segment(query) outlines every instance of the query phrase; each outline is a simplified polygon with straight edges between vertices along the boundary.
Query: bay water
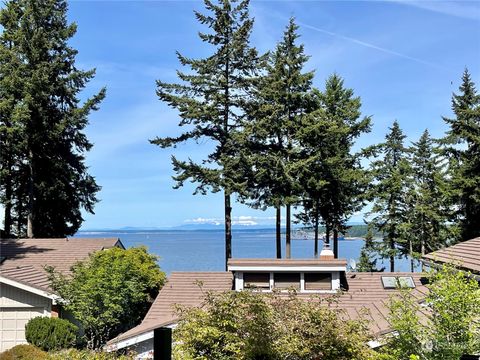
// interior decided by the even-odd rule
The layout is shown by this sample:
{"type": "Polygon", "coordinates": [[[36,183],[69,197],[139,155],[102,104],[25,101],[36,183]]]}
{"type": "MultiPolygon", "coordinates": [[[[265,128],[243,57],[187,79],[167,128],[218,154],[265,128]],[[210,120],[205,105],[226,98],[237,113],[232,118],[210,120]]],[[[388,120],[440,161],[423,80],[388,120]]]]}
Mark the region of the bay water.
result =
{"type": "MultiPolygon", "coordinates": [[[[107,231],[80,231],[74,237],[102,238],[107,237],[119,237],[125,247],[145,245],[151,253],[159,256],[159,265],[168,275],[173,271],[224,271],[225,260],[224,234],[223,230],[109,230],[107,231]]],[[[234,258],[274,258],[276,254],[275,247],[275,229],[233,229],[232,252],[234,258]]],[[[364,239],[347,239],[339,241],[339,258],[352,259],[358,263],[361,249],[364,243],[364,239]]],[[[310,239],[292,239],[292,258],[313,258],[314,250],[314,241],[310,239]]],[[[396,271],[410,271],[410,261],[406,258],[398,258],[396,262],[396,271]]],[[[390,269],[388,260],[379,260],[377,262],[377,268],[390,269]]],[[[283,239],[282,246],[283,257],[285,252],[285,239],[283,239]]],[[[323,245],[321,241],[319,245],[320,250],[323,245]]]]}

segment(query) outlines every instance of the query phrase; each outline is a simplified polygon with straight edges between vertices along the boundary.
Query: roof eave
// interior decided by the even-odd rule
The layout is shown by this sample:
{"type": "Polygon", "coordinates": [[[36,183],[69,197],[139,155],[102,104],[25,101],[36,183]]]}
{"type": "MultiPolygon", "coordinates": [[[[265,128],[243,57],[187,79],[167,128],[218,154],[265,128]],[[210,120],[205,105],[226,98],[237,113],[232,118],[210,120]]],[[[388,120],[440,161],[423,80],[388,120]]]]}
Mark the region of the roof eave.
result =
{"type": "MultiPolygon", "coordinates": [[[[424,258],[419,260],[426,266],[437,269],[441,268],[444,265],[449,263],[441,261],[424,258]]],[[[459,270],[457,271],[470,272],[468,276],[475,279],[475,280],[480,281],[480,274],[474,272],[470,269],[461,267],[462,266],[455,266],[454,264],[455,269],[459,270]]]]}
{"type": "Polygon", "coordinates": [[[272,271],[276,272],[289,271],[287,272],[296,271],[301,271],[313,272],[317,271],[321,272],[328,271],[346,271],[346,266],[338,266],[326,264],[322,266],[315,265],[309,266],[300,266],[270,265],[229,265],[228,268],[229,271],[272,271]]]}
{"type": "MultiPolygon", "coordinates": [[[[153,338],[153,334],[154,330],[160,328],[164,327],[171,328],[175,328],[177,324],[177,320],[174,320],[150,326],[143,329],[141,331],[135,332],[135,328],[131,329],[132,333],[126,336],[123,334],[121,334],[115,338],[108,341],[104,349],[109,352],[116,351],[126,347],[128,347],[153,338]]],[[[138,328],[141,324],[137,326],[138,328]]]]}
{"type": "Polygon", "coordinates": [[[55,294],[33,286],[25,284],[25,283],[17,281],[7,277],[3,276],[0,275],[0,283],[3,283],[10,286],[15,287],[28,292],[47,298],[52,300],[53,304],[56,304],[57,302],[62,300],[63,299],[59,296],[55,294]]]}

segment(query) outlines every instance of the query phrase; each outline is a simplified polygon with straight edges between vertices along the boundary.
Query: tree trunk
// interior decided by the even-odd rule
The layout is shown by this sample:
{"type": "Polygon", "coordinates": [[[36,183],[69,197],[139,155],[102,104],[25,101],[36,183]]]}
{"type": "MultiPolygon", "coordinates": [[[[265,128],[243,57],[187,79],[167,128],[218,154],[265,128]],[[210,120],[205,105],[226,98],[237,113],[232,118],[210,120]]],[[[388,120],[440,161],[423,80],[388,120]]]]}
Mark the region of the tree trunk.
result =
{"type": "Polygon", "coordinates": [[[225,266],[226,272],[228,269],[228,261],[232,256],[232,245],[231,222],[231,213],[232,207],[231,209],[230,194],[226,192],[225,193],[224,197],[225,215],[225,266]]]}
{"type": "MultiPolygon", "coordinates": [[[[12,230],[12,219],[11,215],[12,203],[12,187],[11,178],[9,175],[8,177],[5,181],[5,193],[4,216],[4,234],[5,238],[11,238],[12,230]]],[[[10,167],[8,171],[12,170],[10,169],[10,167]]]]}
{"type": "Polygon", "coordinates": [[[276,256],[279,260],[282,256],[281,251],[281,207],[277,205],[276,210],[276,256]]]}
{"type": "Polygon", "coordinates": [[[27,238],[34,238],[34,173],[33,158],[33,154],[32,150],[29,150],[29,164],[28,168],[29,168],[28,190],[28,194],[27,217],[27,238]]]}
{"type": "Polygon", "coordinates": [[[338,258],[338,229],[335,227],[334,226],[333,233],[333,245],[334,249],[333,250],[334,254],[334,258],[338,258]]]}
{"type": "MultiPolygon", "coordinates": [[[[420,247],[420,252],[422,259],[425,254],[425,227],[424,216],[422,213],[422,224],[421,228],[420,247]]],[[[421,266],[421,270],[423,273],[424,269],[424,266],[423,261],[420,261],[421,266]]]]}
{"type": "Polygon", "coordinates": [[[390,272],[394,272],[395,270],[395,258],[394,254],[395,250],[395,244],[394,237],[391,233],[390,237],[389,242],[390,240],[390,248],[391,252],[390,259],[390,272]]]}
{"type": "MultiPolygon", "coordinates": [[[[421,242],[421,254],[422,258],[424,257],[425,253],[425,241],[423,236],[422,235],[421,242]]],[[[421,270],[423,273],[424,269],[424,265],[423,261],[419,262],[421,263],[421,270]]]]}
{"type": "MultiPolygon", "coordinates": [[[[228,271],[228,261],[232,256],[232,245],[231,222],[231,212],[232,210],[231,205],[230,192],[224,191],[225,231],[225,270],[228,271]]],[[[223,148],[226,145],[230,146],[228,139],[230,134],[229,129],[229,108],[230,104],[229,93],[229,85],[230,87],[229,78],[229,62],[230,58],[227,54],[225,61],[225,69],[224,73],[225,77],[225,83],[224,88],[225,94],[223,120],[223,129],[226,139],[222,145],[223,148]]],[[[230,43],[228,31],[228,26],[226,40],[224,44],[225,48],[229,50],[230,43]]]]}
{"type": "Polygon", "coordinates": [[[318,242],[319,224],[318,203],[319,202],[316,202],[315,218],[314,229],[314,257],[317,258],[318,258],[318,242]]]}
{"type": "Polygon", "coordinates": [[[411,270],[412,274],[414,271],[414,264],[413,251],[413,247],[412,242],[413,241],[409,240],[409,248],[410,256],[411,270]]]}
{"type": "Polygon", "coordinates": [[[25,223],[23,206],[22,199],[21,197],[17,196],[18,202],[17,200],[16,209],[16,220],[15,218],[16,224],[16,237],[19,238],[25,237],[22,230],[24,222],[25,223]]]}
{"type": "Polygon", "coordinates": [[[286,258],[291,258],[291,205],[287,203],[286,208],[286,258]]]}
{"type": "Polygon", "coordinates": [[[330,243],[330,227],[328,223],[326,223],[325,226],[326,226],[325,239],[325,244],[329,245],[330,243]]]}

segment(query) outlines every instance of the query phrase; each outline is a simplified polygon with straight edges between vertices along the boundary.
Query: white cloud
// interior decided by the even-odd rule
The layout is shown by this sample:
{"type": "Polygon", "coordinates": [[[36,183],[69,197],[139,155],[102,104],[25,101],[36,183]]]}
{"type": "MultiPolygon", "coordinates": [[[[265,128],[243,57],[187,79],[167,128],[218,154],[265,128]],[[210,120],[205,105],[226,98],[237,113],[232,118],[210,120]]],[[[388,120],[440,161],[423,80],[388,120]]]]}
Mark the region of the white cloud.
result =
{"type": "Polygon", "coordinates": [[[209,224],[218,225],[222,224],[221,220],[217,218],[205,218],[199,217],[197,218],[184,220],[184,223],[193,224],[209,224]]]}
{"type": "MultiPolygon", "coordinates": [[[[232,224],[235,225],[254,226],[252,225],[267,224],[272,223],[272,220],[276,220],[274,216],[249,216],[241,215],[232,217],[232,224]]],[[[196,218],[188,219],[184,220],[184,223],[191,224],[212,224],[217,225],[224,224],[224,218],[208,218],[198,217],[196,218]]]]}
{"type": "Polygon", "coordinates": [[[240,221],[245,221],[262,220],[273,220],[276,218],[273,216],[262,217],[256,216],[242,216],[242,215],[235,218],[239,220],[240,221]]]}

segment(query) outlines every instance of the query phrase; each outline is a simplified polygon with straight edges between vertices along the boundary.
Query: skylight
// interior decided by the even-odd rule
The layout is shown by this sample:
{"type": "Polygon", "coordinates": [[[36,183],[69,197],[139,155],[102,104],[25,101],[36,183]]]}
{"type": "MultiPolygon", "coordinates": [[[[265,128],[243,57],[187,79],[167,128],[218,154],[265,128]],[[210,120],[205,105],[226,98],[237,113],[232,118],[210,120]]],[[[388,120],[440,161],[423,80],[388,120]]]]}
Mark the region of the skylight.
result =
{"type": "Polygon", "coordinates": [[[391,276],[381,276],[383,288],[386,289],[407,288],[415,288],[415,284],[413,278],[410,276],[401,276],[397,277],[391,276]]]}
{"type": "Polygon", "coordinates": [[[410,276],[400,276],[402,277],[398,277],[399,287],[402,288],[415,288],[415,284],[413,278],[410,276]]]}
{"type": "Polygon", "coordinates": [[[384,289],[393,289],[397,288],[397,282],[395,277],[386,276],[382,276],[381,278],[384,289]]]}

